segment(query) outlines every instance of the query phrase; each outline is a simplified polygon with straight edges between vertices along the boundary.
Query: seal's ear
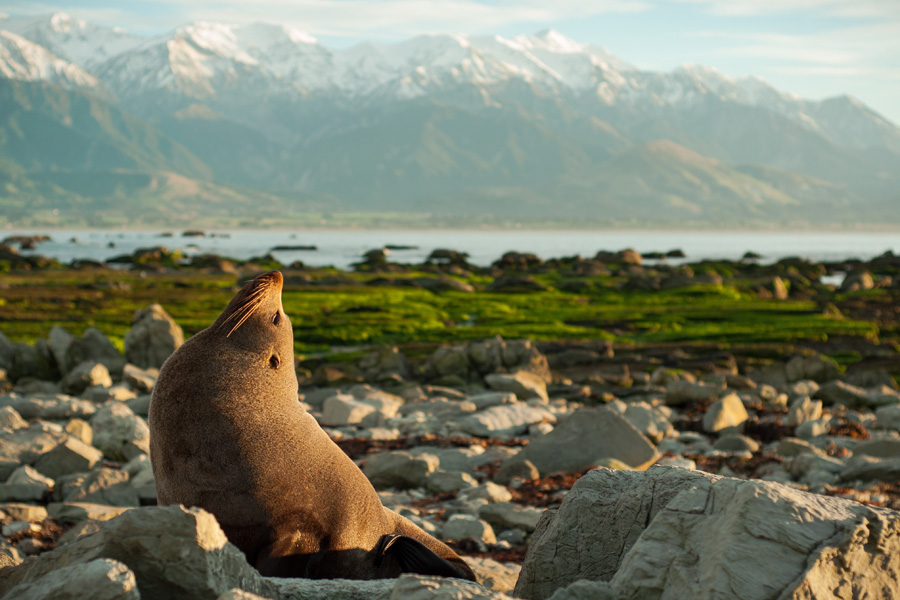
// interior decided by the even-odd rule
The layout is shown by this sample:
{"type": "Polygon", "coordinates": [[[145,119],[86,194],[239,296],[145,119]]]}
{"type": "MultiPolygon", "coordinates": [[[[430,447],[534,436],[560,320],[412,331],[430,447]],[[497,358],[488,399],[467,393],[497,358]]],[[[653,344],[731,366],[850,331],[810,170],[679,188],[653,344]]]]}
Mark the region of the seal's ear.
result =
{"type": "Polygon", "coordinates": [[[445,577],[468,579],[459,567],[439,556],[416,539],[404,535],[394,534],[387,534],[381,538],[376,549],[378,553],[375,563],[379,567],[386,558],[393,558],[399,565],[402,572],[445,577]]]}

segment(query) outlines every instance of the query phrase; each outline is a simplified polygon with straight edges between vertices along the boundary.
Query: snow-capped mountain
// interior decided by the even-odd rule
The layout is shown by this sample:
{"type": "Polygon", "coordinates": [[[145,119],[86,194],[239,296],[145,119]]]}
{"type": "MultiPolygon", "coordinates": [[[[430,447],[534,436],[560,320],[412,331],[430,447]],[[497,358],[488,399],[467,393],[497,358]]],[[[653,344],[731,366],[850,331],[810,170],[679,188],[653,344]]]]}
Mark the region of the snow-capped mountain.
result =
{"type": "MultiPolygon", "coordinates": [[[[512,37],[453,34],[422,35],[397,43],[365,43],[342,49],[329,49],[309,34],[281,25],[195,22],[149,40],[58,14],[46,17],[0,20],[0,85],[22,95],[44,93],[15,82],[49,81],[78,90],[79,103],[99,94],[116,100],[113,113],[137,117],[143,126],[121,147],[111,144],[102,164],[133,164],[111,160],[119,151],[157,169],[192,163],[192,173],[211,173],[216,181],[329,195],[351,204],[379,197],[402,203],[429,197],[490,199],[507,194],[509,207],[523,194],[556,201],[562,189],[589,207],[605,185],[622,197],[654,198],[669,189],[677,206],[687,206],[695,194],[714,200],[718,190],[757,190],[732,196],[748,201],[760,194],[773,199],[826,198],[842,211],[848,198],[876,197],[888,207],[900,188],[900,129],[850,96],[815,102],[779,90],[758,77],[733,78],[709,66],[685,65],[670,72],[644,72],[603,48],[580,43],[552,30],[512,37]],[[141,150],[169,143],[164,157],[141,150]],[[650,195],[647,181],[662,185],[650,195]],[[720,165],[713,175],[707,161],[720,165]]],[[[71,138],[85,144],[85,155],[95,156],[88,127],[71,138]]],[[[40,150],[31,151],[28,165],[41,165],[40,150]]],[[[5,150],[0,120],[0,153],[5,150]]]]}
{"type": "Polygon", "coordinates": [[[270,52],[293,58],[293,52],[279,52],[281,44],[294,44],[288,31],[273,31],[282,34],[282,40],[272,39],[260,34],[260,27],[254,26],[243,28],[214,23],[198,22],[178,29],[169,36],[150,40],[99,65],[95,71],[124,99],[139,97],[159,91],[182,95],[190,99],[214,99],[224,91],[237,90],[251,98],[254,94],[265,94],[273,88],[289,88],[291,84],[269,65],[270,52]],[[265,44],[258,44],[256,40],[263,40],[265,44]]]}
{"type": "Polygon", "coordinates": [[[5,78],[26,81],[46,81],[59,84],[67,88],[83,88],[99,91],[102,87],[98,79],[77,66],[55,55],[45,48],[11,32],[0,30],[0,76],[5,78]]]}
{"type": "MultiPolygon", "coordinates": [[[[420,36],[394,44],[366,43],[340,50],[327,49],[309,34],[285,26],[262,23],[240,25],[206,22],[191,23],[150,41],[116,28],[96,26],[60,12],[48,16],[0,20],[0,28],[22,36],[96,76],[128,105],[129,98],[145,98],[157,90],[167,93],[166,111],[182,95],[186,104],[199,99],[214,101],[220,95],[242,93],[250,106],[260,97],[304,98],[306,94],[335,95],[342,99],[375,99],[382,101],[436,96],[452,87],[469,87],[488,104],[511,101],[496,94],[496,88],[516,81],[551,95],[574,95],[591,99],[599,106],[640,112],[688,109],[713,99],[763,108],[786,117],[804,127],[843,140],[848,133],[829,133],[829,125],[817,122],[818,104],[779,91],[758,77],[734,79],[709,66],[685,65],[669,73],[642,72],[606,49],[577,42],[551,29],[536,34],[511,37],[447,34],[420,36]]],[[[873,140],[885,134],[879,129],[890,123],[866,124],[873,140]]],[[[19,72],[21,68],[6,67],[4,72],[19,72]]]]}
{"type": "Polygon", "coordinates": [[[0,29],[12,32],[44,47],[57,56],[76,64],[89,71],[101,63],[144,42],[144,38],[130,34],[123,29],[99,26],[80,19],[73,18],[65,13],[59,12],[54,14],[35,17],[7,18],[0,20],[0,29]]]}

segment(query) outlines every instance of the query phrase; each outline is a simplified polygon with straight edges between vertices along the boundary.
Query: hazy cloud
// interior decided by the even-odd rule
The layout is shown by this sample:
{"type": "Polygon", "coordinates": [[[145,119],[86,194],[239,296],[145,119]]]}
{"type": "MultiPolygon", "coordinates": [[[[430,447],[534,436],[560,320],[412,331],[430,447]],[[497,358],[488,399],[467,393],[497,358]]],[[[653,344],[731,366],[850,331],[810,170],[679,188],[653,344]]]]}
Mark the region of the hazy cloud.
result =
{"type": "Polygon", "coordinates": [[[812,15],[854,18],[900,18],[900,3],[896,0],[673,0],[683,3],[706,5],[710,13],[723,16],[755,16],[802,11],[812,15]]]}
{"type": "Polygon", "coordinates": [[[900,22],[889,22],[880,24],[845,28],[819,33],[803,35],[790,35],[763,33],[739,33],[703,32],[692,35],[729,40],[728,45],[722,46],[715,52],[722,56],[742,57],[764,59],[786,63],[794,62],[818,64],[823,69],[838,69],[862,73],[874,67],[886,67],[897,68],[900,55],[900,22]]]}
{"type": "Polygon", "coordinates": [[[70,11],[82,18],[141,31],[149,28],[171,29],[191,21],[206,20],[240,23],[263,21],[284,23],[314,34],[370,38],[377,37],[405,37],[420,33],[457,31],[461,32],[486,31],[513,24],[543,24],[569,18],[594,16],[599,14],[638,12],[653,9],[653,3],[643,0],[596,0],[592,1],[558,0],[552,3],[534,0],[524,2],[463,0],[260,0],[252,3],[235,0],[179,0],[116,2],[103,9],[74,7],[63,2],[54,4],[25,2],[11,2],[6,9],[17,14],[41,14],[59,11],[70,11]]]}

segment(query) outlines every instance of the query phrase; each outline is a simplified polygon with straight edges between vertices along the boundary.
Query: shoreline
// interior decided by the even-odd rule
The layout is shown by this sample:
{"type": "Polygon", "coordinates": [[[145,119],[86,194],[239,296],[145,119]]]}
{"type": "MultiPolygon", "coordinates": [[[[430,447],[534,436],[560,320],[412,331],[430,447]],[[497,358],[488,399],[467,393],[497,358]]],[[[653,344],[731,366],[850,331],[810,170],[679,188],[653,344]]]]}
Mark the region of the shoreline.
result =
{"type": "Polygon", "coordinates": [[[300,225],[239,227],[225,226],[189,226],[167,227],[160,226],[116,227],[96,227],[76,225],[28,226],[4,225],[0,229],[3,234],[37,234],[56,231],[74,231],[116,233],[128,233],[171,232],[174,236],[181,232],[195,229],[213,233],[236,232],[248,233],[257,232],[382,232],[386,233],[431,232],[462,233],[494,232],[599,233],[634,234],[649,233],[713,234],[737,233],[748,234],[796,234],[800,235],[829,234],[900,233],[900,224],[810,225],[788,225],[765,228],[757,227],[728,226],[722,227],[712,224],[694,227],[681,225],[663,226],[644,225],[628,226],[607,225],[592,227],[574,224],[570,227],[555,225],[540,227],[533,223],[502,226],[485,224],[470,227],[448,226],[444,227],[436,226],[396,226],[387,228],[375,226],[322,225],[318,226],[300,225]]]}

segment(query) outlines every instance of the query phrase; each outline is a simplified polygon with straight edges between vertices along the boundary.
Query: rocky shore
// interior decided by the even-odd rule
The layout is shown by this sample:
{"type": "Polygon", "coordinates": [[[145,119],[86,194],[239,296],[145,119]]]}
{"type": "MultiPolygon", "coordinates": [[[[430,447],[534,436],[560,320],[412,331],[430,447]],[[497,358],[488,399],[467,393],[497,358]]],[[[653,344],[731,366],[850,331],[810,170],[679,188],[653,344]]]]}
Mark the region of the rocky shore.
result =
{"type": "Polygon", "coordinates": [[[900,579],[900,397],[894,377],[900,356],[889,347],[844,367],[810,349],[753,361],[713,346],[622,346],[602,341],[561,343],[495,338],[444,346],[416,360],[396,347],[379,347],[347,364],[318,360],[301,366],[298,398],[370,479],[384,503],[465,554],[483,586],[411,576],[384,582],[308,582],[261,578],[225,539],[214,518],[204,511],[155,507],[156,493],[148,453],[149,430],[145,421],[158,368],[185,336],[159,304],[138,311],[121,353],[100,330],[88,328],[80,338],[57,326],[35,344],[12,343],[0,332],[0,565],[0,598],[75,598],[89,588],[93,598],[506,598],[634,598],[891,597],[900,579]]]}

